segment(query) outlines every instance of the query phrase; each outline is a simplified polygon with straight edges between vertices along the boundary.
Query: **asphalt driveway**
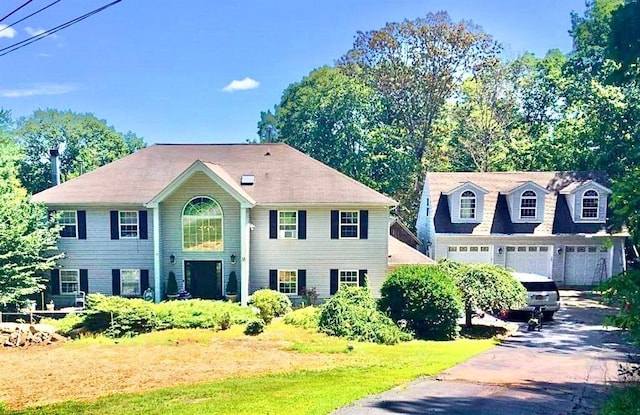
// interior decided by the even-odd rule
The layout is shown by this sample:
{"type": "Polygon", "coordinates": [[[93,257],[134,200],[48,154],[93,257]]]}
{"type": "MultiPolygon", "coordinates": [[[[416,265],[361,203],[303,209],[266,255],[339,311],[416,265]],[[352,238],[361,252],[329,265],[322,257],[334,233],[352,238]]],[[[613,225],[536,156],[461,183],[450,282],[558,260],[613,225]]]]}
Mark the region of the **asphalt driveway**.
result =
{"type": "Polygon", "coordinates": [[[581,291],[563,291],[563,307],[556,315],[554,321],[546,323],[541,332],[526,332],[525,323],[521,323],[518,332],[500,345],[440,374],[434,378],[423,378],[403,387],[364,399],[333,413],[337,415],[366,414],[463,414],[467,415],[494,414],[524,415],[551,414],[593,414],[598,405],[606,395],[609,385],[618,380],[618,363],[626,360],[630,348],[621,340],[620,331],[602,326],[603,317],[613,311],[586,297],[581,291]]]}

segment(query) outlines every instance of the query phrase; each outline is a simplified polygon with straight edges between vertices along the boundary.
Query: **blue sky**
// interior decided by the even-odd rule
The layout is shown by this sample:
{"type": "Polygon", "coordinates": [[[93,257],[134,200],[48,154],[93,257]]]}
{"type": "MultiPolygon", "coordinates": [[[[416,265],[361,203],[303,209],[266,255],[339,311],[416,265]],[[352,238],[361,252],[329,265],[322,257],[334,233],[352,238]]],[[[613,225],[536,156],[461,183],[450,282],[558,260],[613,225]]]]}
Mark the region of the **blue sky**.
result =
{"type": "MultiPolygon", "coordinates": [[[[57,34],[0,58],[0,107],[11,110],[14,117],[27,116],[37,109],[51,108],[93,113],[120,131],[133,131],[150,143],[202,143],[241,142],[256,137],[256,126],[260,112],[278,103],[284,89],[319,66],[330,65],[351,47],[356,32],[380,28],[387,22],[420,17],[431,11],[447,10],[454,20],[472,20],[504,45],[506,57],[513,58],[527,51],[543,56],[550,47],[570,51],[571,39],[568,33],[571,11],[584,12],[584,0],[323,0],[220,1],[208,0],[124,0],[114,6],[57,34]],[[233,85],[251,89],[228,91],[233,80],[233,85]]],[[[106,0],[62,0],[56,5],[0,34],[0,49],[27,38],[29,34],[56,26],[110,2],[106,0]]],[[[1,23],[8,24],[48,4],[54,0],[34,0],[27,6],[1,23]]],[[[27,0],[1,0],[0,18],[22,4],[27,0]]]]}

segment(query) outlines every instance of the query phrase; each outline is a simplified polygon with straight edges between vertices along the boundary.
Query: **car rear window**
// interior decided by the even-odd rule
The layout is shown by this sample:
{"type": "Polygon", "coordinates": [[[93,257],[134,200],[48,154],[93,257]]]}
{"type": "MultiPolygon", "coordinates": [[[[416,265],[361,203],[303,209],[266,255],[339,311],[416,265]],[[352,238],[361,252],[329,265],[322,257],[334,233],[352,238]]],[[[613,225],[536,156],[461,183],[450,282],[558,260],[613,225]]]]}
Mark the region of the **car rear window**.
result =
{"type": "Polygon", "coordinates": [[[557,291],[557,287],[555,283],[553,282],[521,282],[524,287],[525,287],[527,291],[557,291]]]}

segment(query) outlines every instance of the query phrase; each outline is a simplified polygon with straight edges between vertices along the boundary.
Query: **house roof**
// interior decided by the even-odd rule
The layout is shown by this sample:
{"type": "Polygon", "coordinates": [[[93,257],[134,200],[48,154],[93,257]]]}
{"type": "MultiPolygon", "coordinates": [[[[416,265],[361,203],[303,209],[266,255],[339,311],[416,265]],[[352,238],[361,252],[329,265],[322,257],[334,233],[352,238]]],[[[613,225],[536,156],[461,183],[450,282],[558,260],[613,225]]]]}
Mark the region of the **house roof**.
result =
{"type": "Polygon", "coordinates": [[[156,144],[69,181],[34,195],[33,200],[53,205],[82,205],[147,204],[155,198],[198,160],[234,189],[241,189],[257,204],[332,204],[337,205],[356,204],[393,206],[397,204],[394,200],[377,192],[287,145],[280,143],[264,144],[210,144],[194,145],[172,144],[156,144]],[[255,184],[241,187],[240,180],[243,175],[255,175],[255,184]]]}
{"type": "Polygon", "coordinates": [[[436,264],[434,260],[396,238],[390,235],[389,234],[388,245],[389,256],[388,261],[388,266],[392,267],[409,264],[436,264]]]}
{"type": "Polygon", "coordinates": [[[590,233],[607,232],[608,224],[573,223],[569,214],[564,191],[568,188],[575,188],[592,181],[600,187],[606,188],[608,182],[605,175],[599,172],[571,172],[556,171],[552,172],[503,172],[481,173],[477,172],[463,173],[428,173],[426,178],[428,185],[431,205],[435,206],[434,217],[434,224],[436,233],[465,233],[477,235],[499,234],[523,234],[544,235],[564,233],[590,233]],[[506,195],[527,183],[533,183],[548,191],[545,197],[543,219],[541,223],[513,223],[510,216],[506,195]],[[448,197],[444,196],[465,183],[471,183],[486,190],[484,197],[484,206],[483,217],[480,223],[451,223],[448,197]]]}

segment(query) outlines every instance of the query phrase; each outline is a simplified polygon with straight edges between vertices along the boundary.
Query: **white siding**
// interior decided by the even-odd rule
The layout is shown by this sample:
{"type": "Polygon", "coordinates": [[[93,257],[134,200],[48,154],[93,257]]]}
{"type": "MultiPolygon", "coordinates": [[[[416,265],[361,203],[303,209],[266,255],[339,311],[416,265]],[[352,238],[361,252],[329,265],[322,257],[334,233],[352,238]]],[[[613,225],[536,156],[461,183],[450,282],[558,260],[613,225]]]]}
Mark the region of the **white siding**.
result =
{"type": "Polygon", "coordinates": [[[478,223],[482,222],[484,215],[484,198],[485,192],[478,188],[479,187],[468,184],[458,189],[447,196],[449,205],[451,221],[453,223],[478,223]],[[466,191],[472,191],[476,197],[476,204],[475,219],[460,219],[460,195],[466,191]]]}
{"type": "Polygon", "coordinates": [[[540,190],[537,186],[531,185],[527,185],[506,196],[511,216],[512,223],[534,223],[543,222],[544,214],[545,193],[540,190]],[[533,191],[536,195],[536,217],[522,219],[520,218],[522,194],[527,191],[533,191]]]}
{"type": "Polygon", "coordinates": [[[568,203],[573,203],[573,213],[574,221],[578,223],[603,223],[606,221],[607,199],[607,193],[596,187],[588,186],[580,189],[573,194],[572,200],[568,198],[568,203]],[[598,219],[584,219],[581,217],[582,213],[582,202],[585,191],[586,192],[590,190],[595,190],[598,194],[599,198],[598,215],[598,219]]]}
{"type": "MultiPolygon", "coordinates": [[[[250,292],[269,287],[269,269],[306,269],[307,288],[315,288],[322,299],[330,296],[330,269],[368,269],[368,283],[375,295],[379,296],[379,291],[386,273],[388,253],[388,226],[389,216],[387,208],[368,208],[368,239],[331,239],[331,206],[322,208],[310,206],[277,207],[282,210],[307,210],[307,240],[291,239],[269,239],[269,208],[257,206],[251,210],[251,223],[255,226],[251,233],[251,247],[250,292]]],[[[354,206],[350,208],[344,207],[340,210],[358,210],[367,209],[360,206],[354,206]]]]}
{"type": "Polygon", "coordinates": [[[435,237],[434,217],[437,201],[438,200],[430,200],[430,196],[428,176],[427,175],[423,189],[416,222],[416,235],[420,243],[419,249],[420,251],[433,257],[433,248],[431,247],[427,248],[427,242],[433,244],[435,237]],[[427,207],[427,201],[429,201],[429,205],[427,207]]]}

